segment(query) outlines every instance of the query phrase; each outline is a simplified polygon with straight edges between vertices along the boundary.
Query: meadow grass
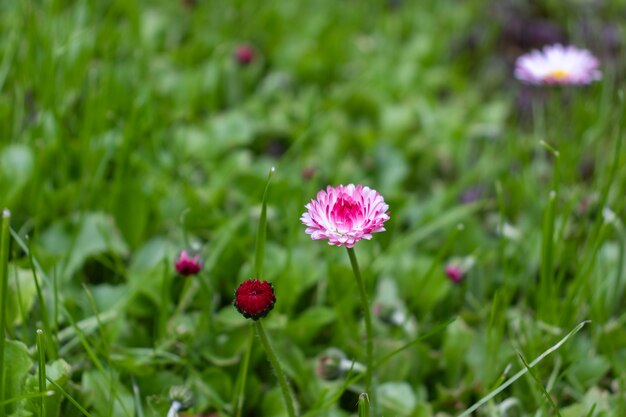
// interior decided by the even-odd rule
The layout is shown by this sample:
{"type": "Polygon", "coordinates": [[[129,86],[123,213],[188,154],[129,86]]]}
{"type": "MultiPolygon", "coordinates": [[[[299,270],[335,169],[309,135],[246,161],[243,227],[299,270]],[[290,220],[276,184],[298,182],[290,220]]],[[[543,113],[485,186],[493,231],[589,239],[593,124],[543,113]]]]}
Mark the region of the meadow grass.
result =
{"type": "Polygon", "coordinates": [[[273,282],[278,302],[262,326],[287,377],[282,391],[292,389],[301,416],[370,416],[370,398],[381,416],[626,416],[625,212],[626,178],[623,30],[619,26],[626,2],[532,2],[468,0],[356,2],[352,1],[127,1],[18,0],[0,3],[0,209],[9,209],[3,217],[0,255],[0,416],[93,417],[166,416],[171,406],[170,390],[177,386],[194,396],[186,416],[287,416],[281,390],[253,327],[233,308],[233,292],[242,281],[256,277],[273,282]],[[364,395],[365,329],[358,286],[345,250],[311,241],[299,219],[311,198],[327,185],[364,183],[380,192],[391,209],[385,232],[357,244],[362,286],[372,305],[374,395],[364,395]],[[583,87],[528,87],[513,79],[513,60],[533,45],[536,21],[549,21],[567,40],[591,49],[600,59],[603,80],[583,87]],[[199,276],[181,278],[173,267],[177,256],[183,248],[197,250],[205,262],[199,276]],[[452,283],[444,271],[449,261],[467,265],[461,283],[452,283]],[[251,46],[255,56],[248,64],[237,61],[235,52],[241,45],[251,46]],[[344,360],[342,367],[326,369],[331,363],[326,349],[338,348],[344,360]]]}

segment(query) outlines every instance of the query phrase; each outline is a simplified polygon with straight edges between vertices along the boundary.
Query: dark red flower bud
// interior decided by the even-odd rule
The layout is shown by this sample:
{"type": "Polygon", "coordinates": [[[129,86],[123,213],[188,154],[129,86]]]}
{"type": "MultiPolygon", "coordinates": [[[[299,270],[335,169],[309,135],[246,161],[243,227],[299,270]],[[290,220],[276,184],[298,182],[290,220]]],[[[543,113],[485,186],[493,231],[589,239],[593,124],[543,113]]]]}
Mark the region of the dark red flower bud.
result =
{"type": "Polygon", "coordinates": [[[255,57],[255,53],[254,49],[250,46],[246,45],[241,45],[236,49],[235,54],[235,58],[239,64],[244,65],[248,65],[253,61],[255,57]]]}
{"type": "Polygon", "coordinates": [[[175,264],[176,269],[178,273],[184,276],[189,276],[196,275],[200,271],[202,267],[202,263],[198,255],[189,258],[187,251],[183,250],[175,264]]]}
{"type": "Polygon", "coordinates": [[[267,315],[273,309],[276,299],[272,284],[266,281],[260,281],[257,279],[245,280],[235,291],[235,296],[234,305],[237,309],[244,317],[256,320],[267,315]]]}

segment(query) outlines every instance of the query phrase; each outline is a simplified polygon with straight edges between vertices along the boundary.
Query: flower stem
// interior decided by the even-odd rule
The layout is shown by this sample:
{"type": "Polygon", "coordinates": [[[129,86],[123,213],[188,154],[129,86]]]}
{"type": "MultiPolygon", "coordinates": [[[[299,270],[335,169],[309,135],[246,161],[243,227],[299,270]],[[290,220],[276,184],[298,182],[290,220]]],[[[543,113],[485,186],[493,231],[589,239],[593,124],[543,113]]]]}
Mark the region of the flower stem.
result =
{"type": "Polygon", "coordinates": [[[284,374],[277,357],[272,347],[262,324],[261,320],[257,320],[254,322],[259,338],[260,338],[266,352],[268,358],[274,370],[282,392],[289,417],[296,417],[296,414],[292,394],[284,374]]]}
{"type": "Polygon", "coordinates": [[[5,399],[4,394],[5,389],[4,380],[4,369],[5,339],[6,315],[6,308],[8,297],[8,269],[9,247],[10,211],[5,208],[2,213],[2,223],[0,231],[0,405],[0,417],[6,416],[5,407],[3,403],[5,399]]]}
{"type": "Polygon", "coordinates": [[[363,279],[359,267],[355,252],[353,248],[347,248],[347,249],[352,267],[359,289],[362,306],[364,312],[364,316],[366,329],[366,357],[365,390],[370,398],[373,410],[375,410],[375,394],[372,388],[373,360],[373,329],[369,302],[363,279]]]}
{"type": "Polygon", "coordinates": [[[235,386],[235,396],[233,400],[232,407],[233,408],[235,417],[241,417],[245,393],[245,388],[247,375],[254,338],[254,331],[253,326],[250,326],[246,351],[244,357],[235,386]]]}

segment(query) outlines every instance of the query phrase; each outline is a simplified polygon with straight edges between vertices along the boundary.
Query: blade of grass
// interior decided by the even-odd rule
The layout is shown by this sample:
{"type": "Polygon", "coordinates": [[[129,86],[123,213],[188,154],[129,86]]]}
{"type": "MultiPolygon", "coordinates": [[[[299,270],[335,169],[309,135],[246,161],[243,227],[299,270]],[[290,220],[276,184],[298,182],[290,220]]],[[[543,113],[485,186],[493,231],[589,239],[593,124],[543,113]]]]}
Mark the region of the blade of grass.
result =
{"type": "MultiPolygon", "coordinates": [[[[27,323],[26,310],[22,298],[18,296],[17,299],[17,304],[19,312],[19,316],[21,317],[21,323],[27,323]]],[[[22,292],[20,284],[20,281],[18,277],[18,270],[17,265],[14,265],[14,284],[16,287],[17,294],[21,294],[22,292]]],[[[26,326],[22,326],[22,341],[28,340],[27,330],[26,326]]]]}
{"type": "Polygon", "coordinates": [[[42,393],[38,392],[34,393],[29,393],[25,394],[5,400],[4,401],[0,403],[0,407],[2,407],[12,403],[21,401],[27,399],[35,399],[41,397],[46,397],[54,395],[56,393],[52,390],[49,390],[42,393]]]}
{"type": "MultiPolygon", "coordinates": [[[[41,319],[42,321],[44,333],[48,338],[52,338],[52,333],[49,320],[48,311],[42,289],[38,279],[30,245],[30,241],[27,237],[28,253],[29,263],[36,289],[37,297],[40,308],[41,319]]],[[[57,341],[51,340],[52,343],[46,343],[46,348],[51,359],[57,359],[57,353],[56,349],[57,341]]]]}
{"type": "Polygon", "coordinates": [[[584,321],[580,323],[564,337],[560,341],[544,352],[528,365],[528,367],[521,370],[510,378],[505,382],[462,413],[456,417],[469,417],[471,414],[504,390],[516,381],[546,357],[558,349],[572,336],[582,329],[587,324],[591,321],[584,321]]]}
{"type": "MultiPolygon", "coordinates": [[[[603,241],[605,229],[607,225],[604,216],[598,215],[595,219],[587,238],[583,251],[581,252],[586,254],[580,262],[581,266],[575,279],[575,285],[576,289],[583,287],[586,281],[588,275],[595,264],[596,256],[603,241]]],[[[618,116],[618,129],[613,156],[608,176],[604,184],[598,184],[598,188],[601,188],[598,206],[601,211],[605,208],[608,200],[611,188],[615,180],[617,170],[620,164],[621,150],[623,143],[623,138],[626,127],[626,120],[623,116],[626,109],[626,100],[624,96],[624,89],[618,92],[619,105],[618,116]]],[[[575,299],[569,295],[568,295],[569,299],[575,299]]]]}
{"type": "Polygon", "coordinates": [[[549,402],[555,413],[557,417],[562,417],[559,410],[558,406],[554,402],[554,401],[539,378],[535,374],[531,369],[529,365],[524,358],[521,352],[517,352],[519,358],[523,364],[527,372],[537,385],[540,387],[543,394],[549,402]]]}
{"type": "Polygon", "coordinates": [[[370,407],[368,395],[366,393],[362,393],[359,395],[358,406],[358,417],[369,417],[370,413],[369,414],[370,407]]]}
{"type": "MultiPolygon", "coordinates": [[[[463,222],[463,220],[485,207],[483,202],[475,202],[477,203],[468,204],[455,207],[445,212],[423,225],[416,225],[415,230],[404,235],[398,236],[391,244],[387,250],[387,254],[399,253],[405,251],[407,247],[413,247],[440,230],[463,222]]],[[[372,262],[371,269],[378,273],[386,266],[386,262],[393,262],[394,257],[388,256],[380,257],[372,262]]]]}
{"type": "MultiPolygon", "coordinates": [[[[29,262],[31,265],[31,269],[37,272],[44,282],[50,282],[50,280],[38,261],[32,254],[29,246],[13,228],[9,228],[11,236],[18,245],[23,252],[29,257],[29,262]]],[[[55,328],[58,329],[58,319],[57,315],[58,311],[57,309],[58,299],[58,290],[56,286],[56,282],[53,282],[54,295],[55,303],[54,310],[55,308],[55,328]]],[[[42,320],[43,322],[43,315],[42,320]]],[[[55,276],[56,279],[56,273],[55,276]]]]}
{"type": "Polygon", "coordinates": [[[552,311],[555,305],[554,300],[553,276],[554,266],[554,232],[555,224],[557,195],[555,191],[551,191],[549,195],[549,200],[545,212],[542,233],[541,260],[540,273],[540,283],[538,293],[541,300],[539,309],[540,317],[545,321],[549,321],[548,319],[555,316],[552,311]]]}
{"type": "Polygon", "coordinates": [[[353,373],[355,362],[353,361],[352,365],[348,371],[341,386],[334,393],[322,406],[308,412],[300,417],[311,417],[315,416],[320,415],[320,412],[324,411],[335,405],[341,396],[347,389],[351,385],[357,382],[364,377],[365,373],[361,372],[352,375],[353,373]]]}
{"type": "Polygon", "coordinates": [[[265,249],[265,245],[267,229],[266,225],[267,215],[267,200],[270,183],[275,170],[273,166],[269,172],[268,177],[262,199],[262,204],[256,238],[254,268],[254,273],[256,277],[260,279],[262,275],[263,269],[265,249]]]}
{"type": "Polygon", "coordinates": [[[499,250],[498,256],[500,260],[504,283],[508,286],[509,271],[508,262],[508,258],[506,255],[506,246],[508,242],[503,233],[504,227],[506,220],[506,212],[502,185],[499,180],[495,182],[495,187],[499,217],[498,218],[498,230],[500,231],[498,240],[499,244],[498,246],[499,250]]]}
{"type": "MultiPolygon", "coordinates": [[[[92,309],[98,325],[97,327],[100,333],[101,345],[100,351],[104,354],[107,363],[111,363],[110,347],[108,341],[103,322],[100,320],[100,316],[95,299],[92,294],[87,285],[83,282],[83,290],[85,291],[88,300],[92,309]]],[[[110,382],[110,398],[116,397],[116,384],[110,382]]],[[[109,401],[109,416],[113,415],[114,401],[109,401]]],[[[113,381],[113,367],[109,368],[110,381],[113,381]]]]}
{"type": "MultiPolygon", "coordinates": [[[[46,370],[45,347],[45,338],[43,330],[37,328],[37,336],[36,341],[38,353],[38,361],[39,391],[42,395],[46,390],[46,370]]],[[[45,416],[45,400],[44,396],[42,396],[39,403],[41,416],[45,416]]]]}
{"type": "Polygon", "coordinates": [[[397,349],[389,353],[378,360],[374,366],[374,368],[378,368],[394,356],[398,354],[423,340],[428,338],[433,335],[443,330],[453,322],[456,321],[457,317],[453,317],[445,322],[438,324],[435,328],[424,334],[414,339],[397,349]]]}
{"type": "MultiPolygon", "coordinates": [[[[459,236],[465,229],[465,225],[461,223],[457,225],[436,254],[427,270],[422,279],[422,282],[427,282],[431,278],[435,271],[440,268],[443,260],[450,252],[450,250],[455,242],[457,242],[459,236]]],[[[416,301],[408,303],[410,308],[416,308],[416,301]]]]}
{"type": "MultiPolygon", "coordinates": [[[[110,372],[107,372],[99,358],[82,331],[67,310],[63,309],[64,313],[68,319],[71,325],[74,329],[87,355],[94,365],[104,376],[110,386],[114,384],[114,381],[110,372]]],[[[132,415],[119,395],[118,391],[112,389],[112,397],[118,401],[126,416],[131,417],[132,415]]],[[[96,322],[100,322],[97,318],[96,322]]]]}
{"type": "Polygon", "coordinates": [[[543,140],[539,140],[539,144],[551,153],[553,157],[554,166],[553,171],[553,189],[558,193],[558,189],[560,177],[560,164],[559,166],[560,158],[560,152],[555,148],[543,140]]]}
{"type": "Polygon", "coordinates": [[[592,417],[594,414],[595,409],[597,405],[597,403],[594,403],[591,408],[589,412],[586,416],[587,417],[592,417]]]}
{"type": "MultiPolygon", "coordinates": [[[[2,216],[2,224],[0,234],[0,403],[3,403],[5,399],[4,394],[4,361],[5,339],[6,317],[7,296],[8,288],[8,269],[9,247],[10,213],[9,209],[4,209],[2,216]]],[[[5,407],[3,404],[0,408],[0,417],[5,417],[5,407]]]]}
{"type": "Polygon", "coordinates": [[[160,295],[161,297],[159,309],[158,319],[156,324],[157,328],[157,340],[163,340],[167,334],[167,323],[170,316],[170,312],[171,308],[170,303],[170,288],[171,284],[169,268],[170,262],[165,256],[163,262],[163,272],[160,295]]]}
{"type": "Polygon", "coordinates": [[[614,225],[618,234],[618,246],[619,250],[618,257],[618,261],[614,280],[615,279],[613,291],[613,308],[615,313],[619,313],[620,301],[623,292],[622,283],[622,274],[623,274],[626,251],[626,229],[618,222],[614,222],[614,225]]]}
{"type": "Polygon", "coordinates": [[[141,399],[141,395],[139,387],[137,383],[135,375],[132,375],[131,378],[133,394],[134,404],[135,402],[136,417],[145,417],[145,414],[143,408],[141,399]]]}
{"type": "Polygon", "coordinates": [[[247,345],[243,360],[235,385],[235,395],[233,399],[232,407],[234,411],[234,415],[237,417],[241,417],[242,414],[243,404],[245,397],[245,386],[251,353],[253,345],[254,335],[254,329],[251,324],[249,327],[249,332],[247,341],[247,345]]]}
{"type": "Polygon", "coordinates": [[[88,417],[92,417],[88,411],[83,407],[68,393],[58,384],[54,381],[48,377],[47,376],[47,380],[64,396],[85,416],[88,417]]]}

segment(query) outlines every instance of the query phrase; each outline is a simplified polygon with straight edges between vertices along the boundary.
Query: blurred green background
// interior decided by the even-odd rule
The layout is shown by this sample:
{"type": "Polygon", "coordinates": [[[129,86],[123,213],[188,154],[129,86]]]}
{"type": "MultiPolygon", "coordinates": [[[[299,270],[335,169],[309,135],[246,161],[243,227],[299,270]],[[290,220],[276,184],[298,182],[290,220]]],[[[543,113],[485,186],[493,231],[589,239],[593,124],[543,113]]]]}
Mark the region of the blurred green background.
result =
{"type": "MultiPolygon", "coordinates": [[[[240,363],[247,346],[248,323],[232,308],[232,292],[241,281],[252,277],[255,241],[264,186],[270,167],[277,167],[268,194],[268,226],[264,278],[274,283],[278,302],[265,322],[291,381],[304,416],[355,416],[360,384],[343,375],[329,382],[315,372],[328,347],[339,348],[348,358],[363,361],[358,295],[345,250],[309,240],[299,219],[305,204],[327,185],[362,183],[379,191],[391,208],[387,231],[355,246],[375,307],[378,358],[416,341],[376,369],[380,401],[384,416],[444,416],[460,414],[524,366],[518,353],[529,363],[585,319],[593,321],[526,375],[479,410],[478,416],[551,416],[626,416],[626,332],[624,328],[624,206],[626,162],[619,132],[626,118],[618,97],[623,84],[626,1],[608,1],[407,1],[319,1],[119,0],[107,1],[19,0],[0,2],[0,206],[11,209],[13,233],[9,269],[5,399],[20,399],[5,406],[7,416],[39,415],[38,400],[25,397],[38,391],[36,329],[44,328],[50,396],[46,400],[46,417],[84,415],[70,397],[93,416],[165,416],[171,386],[186,386],[196,398],[187,416],[231,416],[240,363]],[[529,50],[558,42],[586,47],[600,59],[603,80],[590,86],[541,88],[521,85],[512,76],[515,59],[529,50]],[[203,256],[205,268],[198,278],[177,277],[173,264],[181,249],[190,246],[203,256]],[[445,268],[451,261],[470,266],[458,286],[445,277],[445,268]],[[252,56],[248,63],[241,59],[242,47],[252,56]]],[[[254,345],[243,413],[248,416],[285,416],[276,383],[260,346],[254,345]]]]}

